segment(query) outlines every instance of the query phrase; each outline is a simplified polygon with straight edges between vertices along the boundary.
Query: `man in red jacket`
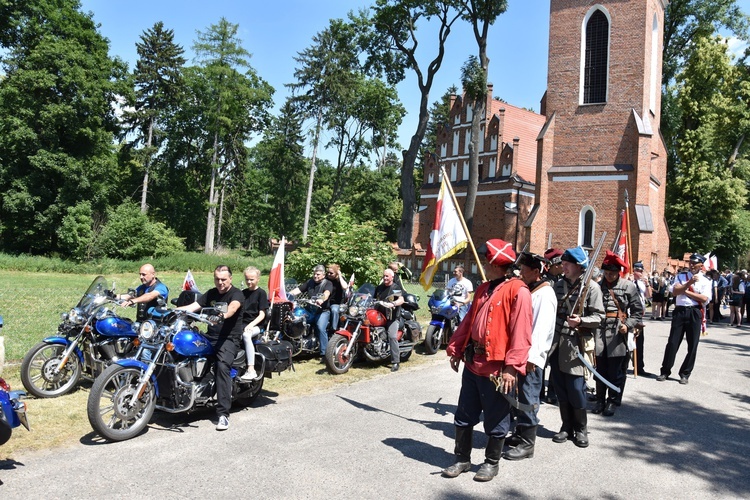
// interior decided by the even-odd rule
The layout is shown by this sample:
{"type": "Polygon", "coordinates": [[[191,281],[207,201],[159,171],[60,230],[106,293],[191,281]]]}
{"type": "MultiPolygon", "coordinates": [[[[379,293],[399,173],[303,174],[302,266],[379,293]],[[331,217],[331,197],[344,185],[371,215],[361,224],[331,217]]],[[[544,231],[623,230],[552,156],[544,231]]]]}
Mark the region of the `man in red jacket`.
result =
{"type": "Polygon", "coordinates": [[[509,266],[515,261],[516,255],[510,244],[500,239],[490,239],[478,250],[486,259],[485,271],[490,281],[481,284],[476,292],[470,309],[452,337],[447,349],[452,369],[457,372],[461,359],[465,361],[460,394],[454,421],[456,429],[455,450],[456,462],[442,471],[444,477],[455,477],[471,469],[470,455],[472,448],[473,427],[480,422],[480,416],[484,411],[484,429],[489,438],[485,454],[485,461],[480,467],[474,479],[478,481],[491,481],[497,474],[505,438],[510,426],[510,405],[503,395],[497,392],[489,376],[494,374],[502,379],[502,390],[508,395],[514,386],[517,373],[524,374],[531,344],[532,322],[532,303],[529,289],[521,279],[506,277],[509,266]]]}

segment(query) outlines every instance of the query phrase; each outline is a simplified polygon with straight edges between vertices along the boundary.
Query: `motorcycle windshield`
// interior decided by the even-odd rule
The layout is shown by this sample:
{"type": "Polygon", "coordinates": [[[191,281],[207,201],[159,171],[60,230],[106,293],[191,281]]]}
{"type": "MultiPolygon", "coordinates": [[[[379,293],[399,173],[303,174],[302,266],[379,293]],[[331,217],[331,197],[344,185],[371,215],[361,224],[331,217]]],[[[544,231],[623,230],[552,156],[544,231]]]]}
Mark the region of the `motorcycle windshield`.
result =
{"type": "Polygon", "coordinates": [[[446,300],[447,296],[447,294],[446,290],[442,289],[436,289],[434,292],[432,297],[438,302],[442,302],[446,300]]]}
{"type": "Polygon", "coordinates": [[[364,283],[364,284],[360,286],[356,293],[361,294],[368,294],[374,296],[375,290],[376,287],[373,284],[369,283],[364,283]]]}
{"type": "Polygon", "coordinates": [[[363,311],[371,306],[374,301],[373,296],[367,293],[362,293],[356,292],[352,297],[349,305],[359,308],[363,311]]]}
{"type": "Polygon", "coordinates": [[[98,276],[93,281],[79,302],[77,306],[82,312],[87,313],[104,302],[107,296],[108,286],[106,279],[102,276],[98,276]]]}

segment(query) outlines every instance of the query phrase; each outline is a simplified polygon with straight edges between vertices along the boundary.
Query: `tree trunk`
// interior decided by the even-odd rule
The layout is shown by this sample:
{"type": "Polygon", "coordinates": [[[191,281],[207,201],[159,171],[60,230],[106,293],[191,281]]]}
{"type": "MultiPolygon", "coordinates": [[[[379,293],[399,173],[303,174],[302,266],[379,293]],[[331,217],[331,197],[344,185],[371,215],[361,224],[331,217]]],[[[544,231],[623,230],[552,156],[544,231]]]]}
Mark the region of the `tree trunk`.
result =
{"type": "Polygon", "coordinates": [[[153,119],[151,119],[149,123],[148,135],[146,147],[147,153],[145,164],[145,169],[142,187],[141,209],[141,213],[147,213],[148,209],[147,200],[147,196],[149,180],[149,174],[151,155],[150,149],[152,144],[153,130],[153,119]]]}
{"type": "Polygon", "coordinates": [[[311,209],[311,201],[315,170],[316,172],[316,158],[320,132],[322,121],[322,111],[318,109],[318,114],[315,132],[309,180],[304,219],[302,240],[304,244],[307,240],[310,213],[311,209]]]}
{"type": "Polygon", "coordinates": [[[218,220],[217,237],[216,235],[217,246],[221,246],[222,241],[221,236],[223,216],[223,208],[225,196],[225,187],[226,183],[222,182],[221,188],[218,220]]]}
{"type": "Polygon", "coordinates": [[[403,151],[403,163],[401,175],[402,214],[397,236],[399,248],[412,249],[413,225],[416,203],[416,197],[414,181],[414,169],[420,146],[426,132],[429,116],[428,106],[429,92],[429,86],[422,86],[421,91],[418,125],[416,133],[412,136],[408,150],[403,151]]]}
{"type": "Polygon", "coordinates": [[[216,215],[216,185],[217,165],[218,157],[217,153],[218,147],[218,131],[216,131],[214,135],[214,150],[212,160],[211,178],[209,192],[209,203],[207,219],[207,223],[204,252],[208,254],[212,253],[214,249],[215,221],[216,215]]]}
{"type": "Polygon", "coordinates": [[[486,94],[472,103],[473,114],[471,128],[471,141],[469,145],[470,156],[469,171],[469,179],[466,200],[464,206],[464,218],[469,232],[471,232],[474,212],[479,180],[479,154],[480,150],[479,145],[481,140],[483,140],[480,124],[484,118],[485,112],[486,94]]]}

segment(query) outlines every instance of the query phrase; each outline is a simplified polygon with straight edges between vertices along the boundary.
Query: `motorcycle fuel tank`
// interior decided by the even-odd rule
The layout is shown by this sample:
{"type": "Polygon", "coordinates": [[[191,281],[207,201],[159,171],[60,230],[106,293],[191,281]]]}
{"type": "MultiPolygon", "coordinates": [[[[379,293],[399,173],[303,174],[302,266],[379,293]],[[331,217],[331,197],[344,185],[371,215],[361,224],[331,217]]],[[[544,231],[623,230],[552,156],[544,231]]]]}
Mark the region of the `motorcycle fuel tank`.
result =
{"type": "Polygon", "coordinates": [[[109,317],[96,321],[96,330],[104,336],[113,337],[120,337],[125,336],[136,337],[137,333],[133,328],[132,322],[118,317],[109,317]]]}
{"type": "Polygon", "coordinates": [[[207,356],[213,354],[213,349],[209,341],[204,336],[197,332],[190,330],[183,330],[175,334],[172,341],[175,347],[175,351],[179,354],[185,356],[207,356]]]}
{"type": "Polygon", "coordinates": [[[385,326],[386,322],[386,318],[384,314],[374,309],[370,309],[366,311],[366,316],[370,324],[371,325],[377,327],[385,326]]]}

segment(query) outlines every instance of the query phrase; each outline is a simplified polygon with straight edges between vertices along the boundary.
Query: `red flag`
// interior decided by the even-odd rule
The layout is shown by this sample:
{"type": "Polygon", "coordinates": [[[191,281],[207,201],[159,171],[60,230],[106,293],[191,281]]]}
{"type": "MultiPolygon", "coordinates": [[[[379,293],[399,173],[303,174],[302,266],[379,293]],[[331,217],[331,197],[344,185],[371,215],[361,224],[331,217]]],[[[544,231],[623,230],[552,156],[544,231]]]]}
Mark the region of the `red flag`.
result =
{"type": "Polygon", "coordinates": [[[187,291],[191,291],[195,292],[200,293],[192,274],[190,270],[188,269],[182,286],[182,290],[187,291]]]}
{"type": "Polygon", "coordinates": [[[439,263],[464,249],[468,243],[468,238],[461,224],[458,212],[449,193],[446,179],[443,177],[436,206],[435,219],[423,264],[420,282],[426,291],[430,288],[439,263]]]}
{"type": "Polygon", "coordinates": [[[284,283],[284,269],[285,247],[285,239],[283,236],[273,262],[272,268],[270,272],[268,285],[269,287],[269,293],[272,301],[277,300],[281,300],[286,301],[287,299],[284,283]]]}
{"type": "Polygon", "coordinates": [[[711,257],[710,252],[704,255],[705,260],[706,258],[704,265],[705,270],[708,271],[714,269],[718,269],[718,263],[716,255],[712,256],[711,257]]]}
{"type": "Polygon", "coordinates": [[[616,252],[626,265],[626,268],[619,273],[622,278],[626,277],[630,271],[630,250],[627,244],[628,239],[627,236],[628,228],[626,211],[625,213],[624,209],[621,213],[621,226],[617,249],[616,252]]]}

